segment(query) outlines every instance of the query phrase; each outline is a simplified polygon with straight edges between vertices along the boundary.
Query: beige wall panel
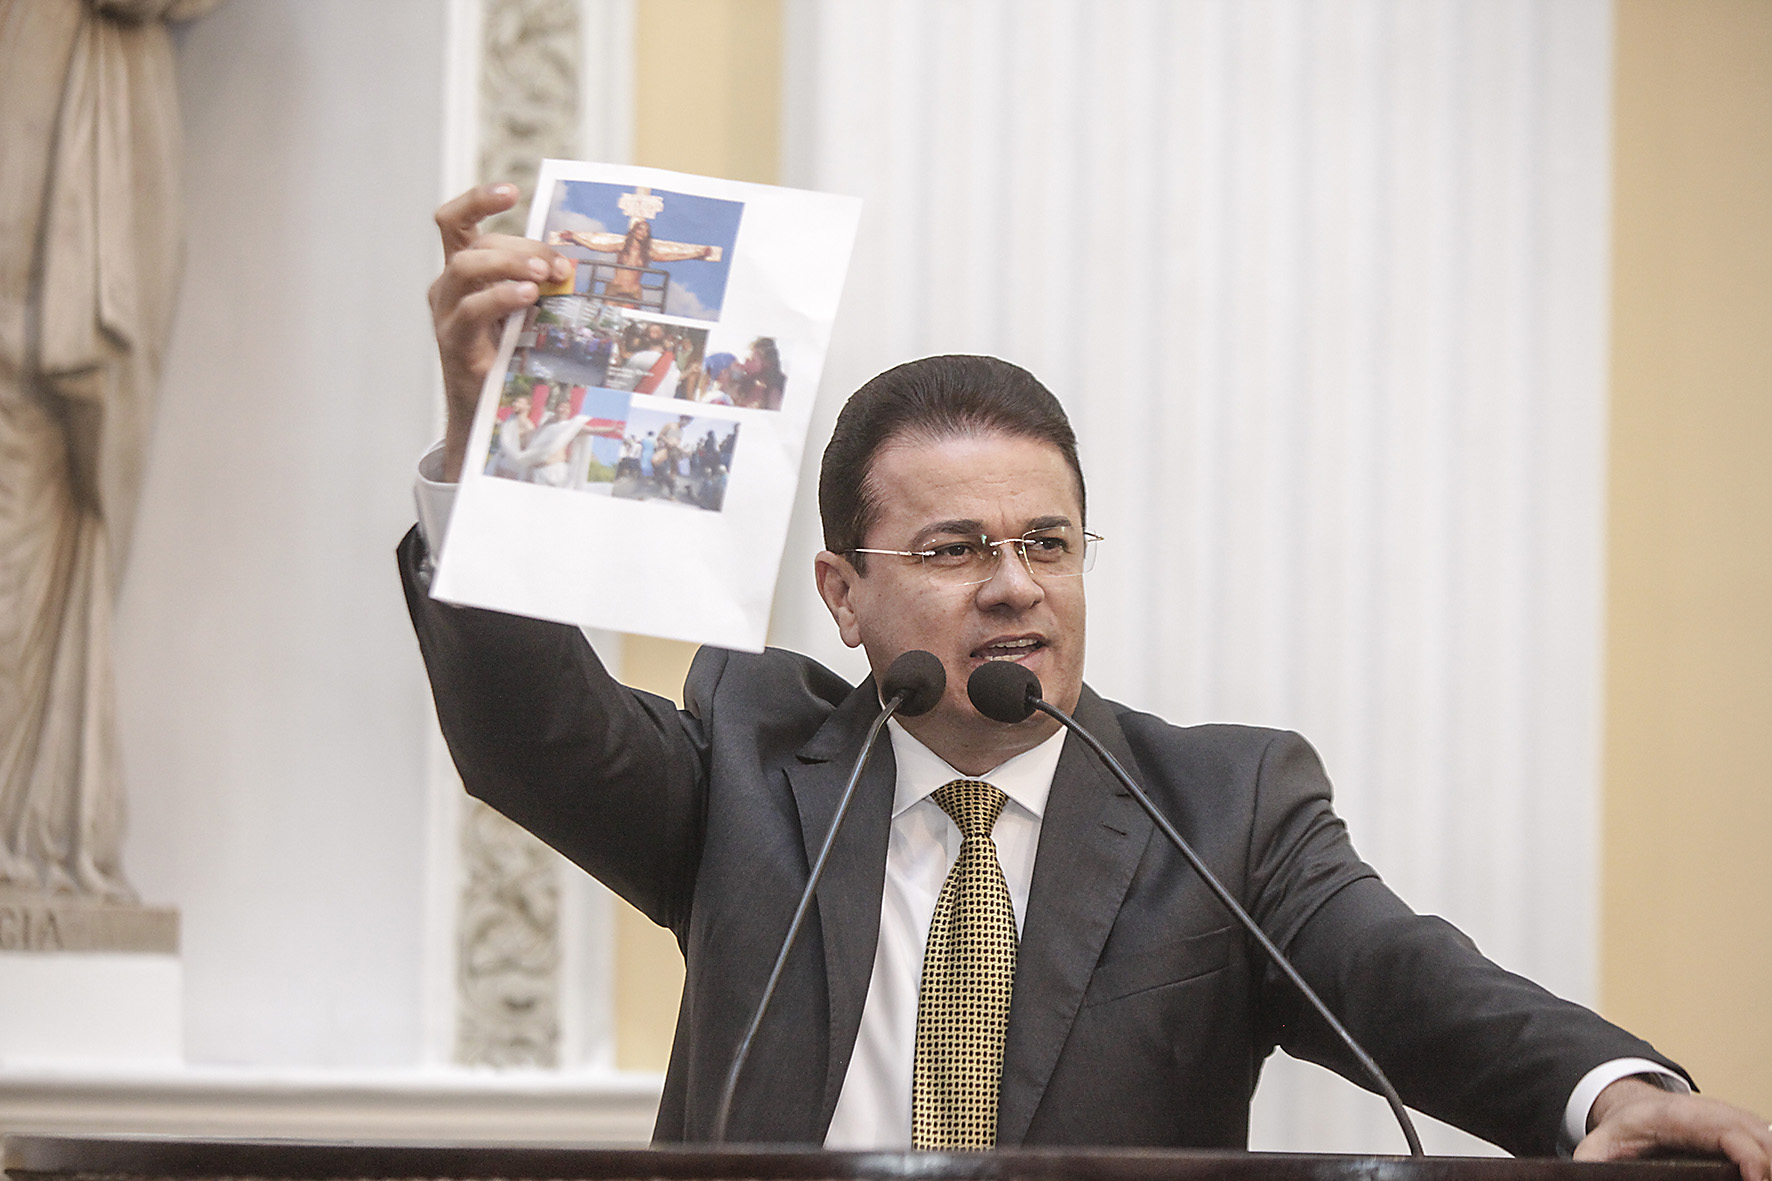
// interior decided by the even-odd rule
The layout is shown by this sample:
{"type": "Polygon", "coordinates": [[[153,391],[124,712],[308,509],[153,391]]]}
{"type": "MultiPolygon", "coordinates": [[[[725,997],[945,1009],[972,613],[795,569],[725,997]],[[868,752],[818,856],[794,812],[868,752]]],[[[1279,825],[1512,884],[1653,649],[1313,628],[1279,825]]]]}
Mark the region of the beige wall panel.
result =
{"type": "MultiPolygon", "coordinates": [[[[682,957],[672,932],[656,925],[629,904],[617,902],[615,929],[615,977],[614,990],[617,1068],[625,1070],[663,1071],[668,1059],[685,971],[682,957]]],[[[622,679],[625,684],[672,699],[681,705],[683,681],[696,646],[652,637],[626,636],[622,648],[622,679]]]]}
{"type": "Polygon", "coordinates": [[[1772,3],[1759,0],[1619,0],[1616,46],[1613,395],[1602,959],[1602,1008],[1689,1066],[1705,1090],[1772,1112],[1772,878],[1766,856],[1772,827],[1772,3]]]}
{"type": "MultiPolygon", "coordinates": [[[[778,0],[646,0],[636,8],[634,163],[763,183],[775,183],[778,169],[782,14],[778,0]]],[[[663,1070],[667,1062],[685,970],[674,937],[625,904],[616,914],[616,1062],[621,1069],[663,1070]]],[[[678,700],[694,645],[630,636],[624,641],[623,682],[678,700]]]]}
{"type": "Polygon", "coordinates": [[[778,171],[782,17],[779,0],[647,0],[638,6],[636,29],[637,81],[634,158],[640,164],[764,183],[775,183],[778,171]]]}

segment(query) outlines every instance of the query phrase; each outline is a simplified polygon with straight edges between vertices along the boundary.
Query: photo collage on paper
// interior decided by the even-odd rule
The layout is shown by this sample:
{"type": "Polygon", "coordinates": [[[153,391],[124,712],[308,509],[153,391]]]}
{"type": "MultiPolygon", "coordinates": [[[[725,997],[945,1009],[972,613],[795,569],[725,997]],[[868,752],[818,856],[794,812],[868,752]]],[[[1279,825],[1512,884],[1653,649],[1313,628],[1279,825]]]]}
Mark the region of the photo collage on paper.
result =
{"type": "Polygon", "coordinates": [[[735,462],[741,462],[741,426],[753,413],[779,411],[787,380],[774,339],[760,326],[722,323],[722,307],[744,205],[738,202],[635,186],[563,180],[556,185],[542,235],[545,242],[577,263],[572,278],[543,288],[539,302],[528,311],[505,375],[485,471],[489,476],[622,499],[720,512],[735,462]]]}

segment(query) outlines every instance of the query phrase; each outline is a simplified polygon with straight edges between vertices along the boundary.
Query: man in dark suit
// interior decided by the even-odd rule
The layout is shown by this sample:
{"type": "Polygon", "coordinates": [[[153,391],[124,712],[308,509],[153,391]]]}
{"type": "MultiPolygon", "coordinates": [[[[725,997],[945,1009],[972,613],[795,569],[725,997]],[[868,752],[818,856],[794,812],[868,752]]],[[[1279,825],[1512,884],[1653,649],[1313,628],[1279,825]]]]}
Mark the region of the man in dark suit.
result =
{"type": "MultiPolygon", "coordinates": [[[[1241,727],[1178,728],[1101,700],[1083,685],[1084,488],[1068,423],[1052,397],[1026,372],[989,358],[936,358],[888,370],[850,400],[827,450],[819,494],[828,547],[815,562],[819,589],[846,643],[863,647],[877,677],[906,649],[933,651],[948,672],[947,692],[930,713],[892,725],[892,756],[872,763],[818,892],[817,919],[797,945],[733,1107],[736,1139],[899,1145],[957,1099],[924,1077],[986,1077],[991,1098],[982,1139],[917,1132],[918,1143],[1242,1145],[1259,1065],[1276,1044],[1358,1078],[1340,1050],[1090,755],[1041,715],[1012,727],[982,719],[964,697],[967,675],[986,660],[1015,660],[1038,674],[1048,698],[1102,737],[1417,1106],[1520,1153],[1628,1154],[1667,1144],[1730,1154],[1751,1177],[1768,1176],[1772,1133],[1757,1116],[1688,1093],[1685,1077],[1644,1043],[1490,963],[1446,923],[1410,913],[1354,855],[1313,752],[1295,736],[1241,727]],[[951,904],[952,881],[987,848],[987,892],[1005,930],[978,970],[1014,981],[997,1017],[932,1015],[923,936],[951,904]],[[965,835],[950,788],[990,793],[984,835],[965,835]]],[[[865,728],[881,707],[873,680],[853,689],[813,662],[778,651],[753,657],[703,650],[685,688],[685,711],[614,683],[574,629],[436,604],[424,593],[425,539],[415,532],[401,547],[409,599],[448,741],[468,788],[529,827],[676,933],[689,969],[657,1133],[660,1139],[706,1139],[719,1090],[865,728]]],[[[449,262],[431,291],[451,408],[438,482],[459,474],[477,390],[492,360],[491,328],[565,264],[537,242],[474,236],[477,222],[515,197],[499,187],[468,193],[438,212],[449,262]]]]}

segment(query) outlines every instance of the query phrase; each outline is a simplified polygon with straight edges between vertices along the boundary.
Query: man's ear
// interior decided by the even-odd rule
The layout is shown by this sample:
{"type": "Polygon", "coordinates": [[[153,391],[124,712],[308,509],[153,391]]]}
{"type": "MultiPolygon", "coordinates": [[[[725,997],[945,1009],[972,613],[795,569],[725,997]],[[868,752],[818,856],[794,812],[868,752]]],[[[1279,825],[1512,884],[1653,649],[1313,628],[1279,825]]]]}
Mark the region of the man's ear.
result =
{"type": "Polygon", "coordinates": [[[861,634],[853,597],[861,577],[847,559],[830,551],[821,551],[815,558],[815,578],[819,594],[830,612],[846,645],[853,648],[861,645],[861,634]]]}

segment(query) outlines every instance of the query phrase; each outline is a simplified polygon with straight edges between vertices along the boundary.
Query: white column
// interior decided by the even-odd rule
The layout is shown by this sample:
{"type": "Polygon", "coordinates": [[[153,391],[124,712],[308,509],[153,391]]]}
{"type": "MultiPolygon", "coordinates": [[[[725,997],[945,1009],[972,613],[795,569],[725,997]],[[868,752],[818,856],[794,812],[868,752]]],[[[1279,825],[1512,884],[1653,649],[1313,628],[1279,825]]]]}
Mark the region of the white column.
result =
{"type": "MultiPolygon", "coordinates": [[[[614,1064],[612,897],[602,886],[511,824],[494,819],[481,840],[464,847],[464,816],[484,816],[484,806],[468,801],[433,718],[429,737],[425,949],[423,978],[425,1059],[432,1065],[548,1064],[567,1073],[606,1073],[614,1064]],[[524,957],[493,957],[496,968],[463,970],[475,939],[523,946],[524,957]],[[502,878],[516,865],[527,866],[513,878],[474,889],[473,878],[502,878]],[[518,900],[530,896],[550,899],[539,915],[518,900]],[[513,997],[527,1003],[506,1010],[513,997]]],[[[532,178],[541,154],[624,162],[632,151],[634,0],[556,0],[548,4],[487,0],[450,0],[446,24],[440,202],[478,183],[503,178],[487,171],[509,161],[532,178]],[[576,90],[577,103],[561,102],[561,90],[576,90]]],[[[606,663],[619,668],[621,635],[602,631],[586,633],[606,663]]],[[[432,385],[439,435],[443,415],[440,376],[432,385]]]]}

